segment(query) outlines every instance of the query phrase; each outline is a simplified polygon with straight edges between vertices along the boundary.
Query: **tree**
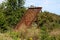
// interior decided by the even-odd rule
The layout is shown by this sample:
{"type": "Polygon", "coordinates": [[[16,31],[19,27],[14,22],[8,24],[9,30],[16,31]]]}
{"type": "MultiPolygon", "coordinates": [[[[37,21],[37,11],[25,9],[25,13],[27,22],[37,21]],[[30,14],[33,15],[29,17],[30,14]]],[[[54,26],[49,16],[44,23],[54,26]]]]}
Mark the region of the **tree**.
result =
{"type": "Polygon", "coordinates": [[[7,1],[2,3],[1,5],[0,3],[0,29],[4,31],[5,30],[9,28],[14,28],[16,24],[17,24],[20,19],[21,21],[21,17],[22,17],[25,10],[25,7],[23,7],[24,1],[25,0],[7,0],[7,1]]]}
{"type": "Polygon", "coordinates": [[[24,0],[7,0],[7,8],[13,8],[11,9],[15,10],[19,8],[23,7],[24,3],[25,3],[24,0]]]}
{"type": "Polygon", "coordinates": [[[24,0],[18,0],[18,7],[22,7],[24,4],[25,3],[24,0]]]}
{"type": "Polygon", "coordinates": [[[7,0],[6,5],[5,14],[7,18],[6,20],[7,20],[10,25],[10,26],[14,25],[18,24],[17,23],[21,18],[24,12],[25,8],[23,7],[24,1],[25,0],[7,0]],[[21,9],[21,7],[22,7],[22,8],[21,9]]]}

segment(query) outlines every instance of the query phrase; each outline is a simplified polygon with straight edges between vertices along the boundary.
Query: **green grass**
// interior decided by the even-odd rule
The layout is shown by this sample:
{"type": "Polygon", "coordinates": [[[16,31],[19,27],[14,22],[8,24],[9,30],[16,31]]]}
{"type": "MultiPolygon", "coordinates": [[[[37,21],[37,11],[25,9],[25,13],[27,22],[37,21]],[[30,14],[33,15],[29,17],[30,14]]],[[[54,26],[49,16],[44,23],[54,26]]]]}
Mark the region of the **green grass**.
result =
{"type": "Polygon", "coordinates": [[[0,40],[60,40],[60,34],[53,34],[56,32],[60,32],[57,28],[55,31],[55,29],[49,32],[47,28],[46,30],[46,27],[39,28],[35,27],[30,27],[32,28],[28,28],[26,31],[26,32],[19,31],[21,32],[19,32],[9,31],[5,33],[0,33],[0,40]],[[54,35],[51,35],[52,34],[54,35]]]}

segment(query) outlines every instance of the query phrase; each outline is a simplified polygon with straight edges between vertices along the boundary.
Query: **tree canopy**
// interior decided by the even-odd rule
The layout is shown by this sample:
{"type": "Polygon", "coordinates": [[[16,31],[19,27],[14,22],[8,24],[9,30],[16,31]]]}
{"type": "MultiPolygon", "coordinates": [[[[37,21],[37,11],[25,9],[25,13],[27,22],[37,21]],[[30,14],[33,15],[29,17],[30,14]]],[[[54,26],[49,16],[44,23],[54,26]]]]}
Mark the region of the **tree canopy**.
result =
{"type": "Polygon", "coordinates": [[[23,6],[25,2],[23,1],[25,0],[6,0],[6,1],[0,4],[0,29],[3,31],[8,30],[10,28],[14,28],[15,26],[21,18],[22,17],[25,10],[25,7],[23,6]]]}

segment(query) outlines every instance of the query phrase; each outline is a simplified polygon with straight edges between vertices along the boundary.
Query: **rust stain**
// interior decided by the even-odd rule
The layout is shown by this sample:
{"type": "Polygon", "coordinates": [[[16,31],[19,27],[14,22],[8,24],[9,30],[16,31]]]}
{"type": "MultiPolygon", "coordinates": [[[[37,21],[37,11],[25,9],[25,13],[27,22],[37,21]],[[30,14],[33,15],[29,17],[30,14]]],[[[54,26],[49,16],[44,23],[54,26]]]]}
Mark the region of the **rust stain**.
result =
{"type": "Polygon", "coordinates": [[[23,25],[25,25],[25,27],[29,27],[32,23],[36,17],[39,12],[41,11],[42,7],[36,7],[32,8],[28,8],[28,9],[25,14],[22,18],[21,20],[17,25],[15,29],[15,30],[19,30],[22,26],[23,25]]]}

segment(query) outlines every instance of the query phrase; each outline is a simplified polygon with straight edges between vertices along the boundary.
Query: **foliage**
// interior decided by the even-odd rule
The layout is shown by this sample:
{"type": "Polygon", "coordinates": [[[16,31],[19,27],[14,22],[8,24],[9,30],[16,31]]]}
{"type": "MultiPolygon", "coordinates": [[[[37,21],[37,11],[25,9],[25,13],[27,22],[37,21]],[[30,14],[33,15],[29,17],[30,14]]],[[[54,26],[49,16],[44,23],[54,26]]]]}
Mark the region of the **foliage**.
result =
{"type": "Polygon", "coordinates": [[[23,7],[24,1],[25,0],[19,0],[21,1],[17,0],[7,0],[1,4],[0,5],[0,28],[2,32],[6,31],[5,32],[11,28],[14,28],[16,24],[17,24],[20,19],[21,21],[21,18],[23,15],[25,11],[25,7],[23,7]],[[19,4],[20,4],[21,4],[20,6],[19,4]],[[18,8],[18,4],[19,6],[18,8]],[[18,3],[17,4],[17,2],[18,2],[18,3]],[[19,2],[20,2],[20,3],[19,3],[19,2]]]}
{"type": "Polygon", "coordinates": [[[60,16],[46,11],[43,12],[38,14],[37,20],[35,22],[38,26],[39,27],[43,27],[44,26],[51,30],[54,30],[52,29],[60,27],[60,22],[59,24],[60,18],[60,16]],[[58,19],[57,20],[57,18],[58,18],[58,19]]]}
{"type": "MultiPolygon", "coordinates": [[[[56,31],[55,32],[53,32],[54,29],[59,29],[60,28],[60,15],[58,15],[45,11],[44,12],[38,14],[36,21],[34,22],[34,24],[31,25],[36,26],[38,25],[38,27],[33,27],[31,26],[31,28],[26,29],[26,31],[24,30],[24,31],[16,32],[11,29],[15,27],[19,20],[20,21],[23,15],[23,16],[26,9],[25,9],[25,7],[23,6],[24,5],[24,0],[8,0],[6,2],[4,2],[2,4],[0,4],[0,32],[2,32],[2,33],[0,34],[0,40],[9,40],[10,39],[10,40],[60,40],[60,34],[57,35],[57,34],[56,35],[51,35],[52,34],[51,32],[53,32],[53,34],[55,33],[56,31]],[[3,32],[5,32],[4,34],[3,32]],[[36,24],[38,24],[36,25],[36,24]],[[51,34],[50,34],[51,33],[51,34]]],[[[60,31],[57,31],[58,32],[60,33],[60,31]]]]}
{"type": "Polygon", "coordinates": [[[52,35],[48,34],[51,33],[47,31],[45,27],[43,27],[40,29],[36,27],[32,27],[28,29],[24,32],[25,31],[16,32],[12,30],[9,31],[5,33],[0,33],[0,40],[60,40],[60,33],[59,35],[55,34],[57,35],[52,35]]]}
{"type": "Polygon", "coordinates": [[[23,7],[24,3],[25,3],[24,0],[7,0],[7,1],[6,5],[8,9],[11,8],[9,9],[15,10],[20,8],[23,7]]]}

